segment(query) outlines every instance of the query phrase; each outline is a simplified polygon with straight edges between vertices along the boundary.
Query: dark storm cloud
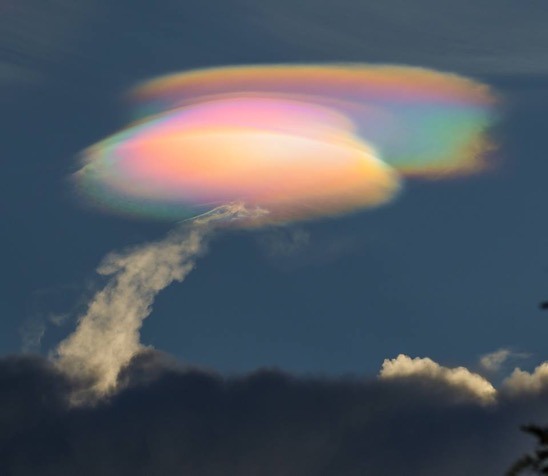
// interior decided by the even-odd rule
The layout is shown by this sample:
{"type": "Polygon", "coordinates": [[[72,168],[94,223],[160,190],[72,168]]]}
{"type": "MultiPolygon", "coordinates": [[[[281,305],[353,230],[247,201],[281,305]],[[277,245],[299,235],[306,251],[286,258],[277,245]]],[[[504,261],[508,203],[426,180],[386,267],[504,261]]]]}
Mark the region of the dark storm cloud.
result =
{"type": "Polygon", "coordinates": [[[225,378],[200,370],[183,370],[163,354],[147,351],[134,358],[119,378],[125,387],[116,396],[93,407],[68,408],[65,401],[72,385],[44,360],[27,357],[7,358],[0,361],[0,474],[9,476],[138,475],[220,475],[303,476],[404,475],[409,476],[500,475],[514,459],[521,455],[529,442],[518,430],[518,424],[539,420],[548,411],[548,404],[539,397],[499,402],[494,408],[456,402],[454,389],[433,380],[367,381],[355,378],[334,379],[300,378],[274,371],[264,371],[237,378],[225,378]]]}

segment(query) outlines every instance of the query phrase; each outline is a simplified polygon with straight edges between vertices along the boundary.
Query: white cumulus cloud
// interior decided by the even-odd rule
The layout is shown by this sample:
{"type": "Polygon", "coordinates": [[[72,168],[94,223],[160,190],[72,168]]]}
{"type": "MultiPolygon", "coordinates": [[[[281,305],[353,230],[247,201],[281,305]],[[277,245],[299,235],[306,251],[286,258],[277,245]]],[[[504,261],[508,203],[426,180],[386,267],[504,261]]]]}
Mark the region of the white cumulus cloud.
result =
{"type": "Polygon", "coordinates": [[[400,354],[394,359],[385,359],[382,366],[379,377],[383,379],[412,378],[420,379],[442,383],[455,390],[457,396],[465,400],[472,400],[484,405],[488,404],[492,404],[496,402],[497,391],[490,382],[480,375],[472,372],[464,367],[449,368],[442,366],[429,358],[412,358],[406,355],[400,354]]]}
{"type": "Polygon", "coordinates": [[[512,395],[530,393],[528,394],[539,393],[548,388],[548,362],[544,362],[537,366],[532,373],[516,368],[508,378],[503,383],[504,389],[512,395]]]}

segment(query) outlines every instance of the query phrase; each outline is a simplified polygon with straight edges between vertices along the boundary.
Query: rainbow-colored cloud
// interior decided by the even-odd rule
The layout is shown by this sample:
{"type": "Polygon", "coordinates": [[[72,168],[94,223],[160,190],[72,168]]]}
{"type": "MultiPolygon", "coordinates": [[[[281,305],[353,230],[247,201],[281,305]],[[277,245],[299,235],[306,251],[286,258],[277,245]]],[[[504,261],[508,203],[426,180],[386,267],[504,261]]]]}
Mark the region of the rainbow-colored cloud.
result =
{"type": "Polygon", "coordinates": [[[131,91],[130,96],[137,104],[137,120],[127,128],[84,151],[84,165],[75,175],[76,182],[85,197],[105,209],[149,217],[180,219],[202,214],[220,205],[236,202],[266,210],[268,222],[284,222],[345,213],[387,202],[396,195],[404,176],[440,177],[474,173],[485,168],[485,156],[490,147],[486,132],[494,118],[494,97],[486,86],[462,77],[418,68],[390,66],[342,65],[302,66],[279,65],[273,66],[232,67],[201,70],[167,76],[144,83],[131,91]]]}

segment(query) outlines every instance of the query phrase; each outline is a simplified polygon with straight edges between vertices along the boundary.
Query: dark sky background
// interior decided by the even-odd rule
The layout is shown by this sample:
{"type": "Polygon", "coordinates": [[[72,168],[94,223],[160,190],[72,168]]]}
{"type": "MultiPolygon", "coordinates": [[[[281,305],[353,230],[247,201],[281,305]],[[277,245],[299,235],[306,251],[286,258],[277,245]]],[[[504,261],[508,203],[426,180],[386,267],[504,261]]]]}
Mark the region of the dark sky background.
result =
{"type": "Polygon", "coordinates": [[[538,396],[531,405],[511,399],[492,412],[468,406],[446,411],[454,402],[442,383],[404,384],[410,402],[399,409],[398,390],[374,380],[384,359],[398,356],[429,357],[447,367],[464,366],[477,371],[479,356],[503,348],[517,354],[501,373],[489,376],[496,384],[516,366],[529,370],[547,360],[548,317],[538,310],[538,303],[548,296],[548,200],[546,147],[548,92],[548,4],[544,1],[391,1],[184,0],[91,0],[61,1],[18,0],[0,2],[0,117],[2,170],[0,188],[2,287],[0,297],[0,354],[7,355],[29,350],[44,356],[71,332],[87,301],[103,282],[93,271],[107,252],[163,237],[173,224],[132,220],[85,209],[68,189],[67,176],[78,168],[77,155],[82,149],[121,128],[130,117],[122,94],[138,81],[170,72],[216,65],[346,61],[393,63],[427,67],[467,75],[492,86],[500,98],[500,121],[492,132],[499,149],[492,156],[493,170],[478,176],[439,182],[417,181],[407,185],[401,197],[387,206],[346,217],[265,230],[227,233],[216,238],[184,283],[172,285],[159,296],[142,330],[142,341],[184,363],[219,371],[225,378],[198,373],[197,379],[170,368],[151,386],[131,374],[129,389],[101,408],[70,413],[60,398],[70,385],[42,360],[4,358],[0,372],[5,410],[21,404],[23,418],[15,411],[8,422],[0,443],[4,455],[22,447],[20,456],[11,456],[3,474],[182,474],[172,468],[186,468],[188,474],[346,474],[498,474],[513,457],[487,464],[505,444],[517,455],[526,443],[515,439],[485,443],[492,435],[513,432],[524,419],[545,419],[548,408],[538,396]],[[86,440],[70,445],[71,437],[87,431],[96,417],[95,435],[111,435],[116,446],[134,412],[140,415],[135,432],[146,434],[152,421],[174,421],[193,430],[180,435],[169,423],[162,450],[144,441],[132,443],[111,459],[112,466],[81,472],[83,461],[104,449],[86,440]],[[367,459],[358,449],[389,441],[389,460],[418,435],[426,444],[449,425],[458,427],[448,448],[430,449],[425,460],[416,441],[409,449],[414,466],[406,470],[382,457],[367,459]],[[473,441],[487,444],[485,453],[451,473],[444,452],[455,451],[470,455],[473,441]],[[281,369],[289,374],[269,374],[255,388],[243,374],[264,367],[281,369]],[[139,452],[148,447],[151,458],[136,468],[113,462],[139,452]],[[402,421],[417,431],[383,440],[380,435],[398,431],[402,421]],[[192,457],[175,456],[166,449],[175,439],[192,457]],[[24,451],[46,450],[53,434],[55,442],[51,458],[24,451]],[[218,410],[213,415],[196,404],[202,397],[218,410]],[[424,464],[439,449],[438,460],[427,473],[424,464]],[[303,402],[320,401],[301,419],[303,402]],[[223,462],[226,472],[208,463],[213,458],[223,462]],[[271,466],[280,460],[296,462],[292,467],[271,466]],[[350,373],[368,381],[339,380],[350,373]],[[259,435],[256,449],[249,447],[250,435],[259,435]],[[303,457],[308,453],[325,455],[326,461],[303,457]],[[269,388],[285,402],[275,406],[269,388]],[[221,442],[238,437],[230,451],[221,442]],[[47,392],[47,403],[38,403],[40,392],[47,392]],[[16,405],[13,395],[28,396],[16,405]],[[230,460],[242,456],[248,466],[230,460]]]}

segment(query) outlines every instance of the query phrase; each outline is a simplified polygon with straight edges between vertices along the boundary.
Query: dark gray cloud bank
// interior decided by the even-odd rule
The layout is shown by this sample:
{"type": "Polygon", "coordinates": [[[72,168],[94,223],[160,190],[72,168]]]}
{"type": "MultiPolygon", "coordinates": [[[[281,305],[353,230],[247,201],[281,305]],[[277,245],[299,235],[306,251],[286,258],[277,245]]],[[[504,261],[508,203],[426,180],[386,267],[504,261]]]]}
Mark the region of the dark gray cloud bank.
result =
{"type": "Polygon", "coordinates": [[[37,357],[10,357],[0,360],[0,474],[8,476],[121,475],[178,475],[347,476],[361,475],[481,476],[500,475],[533,443],[518,431],[519,424],[542,420],[548,413],[547,394],[501,395],[495,405],[480,405],[461,391],[440,379],[422,377],[378,380],[351,378],[330,379],[291,376],[277,371],[259,371],[251,375],[229,378],[198,369],[184,369],[157,351],[145,350],[135,356],[118,378],[121,391],[93,406],[71,407],[66,403],[77,382],[68,380],[47,361],[37,357]]]}

